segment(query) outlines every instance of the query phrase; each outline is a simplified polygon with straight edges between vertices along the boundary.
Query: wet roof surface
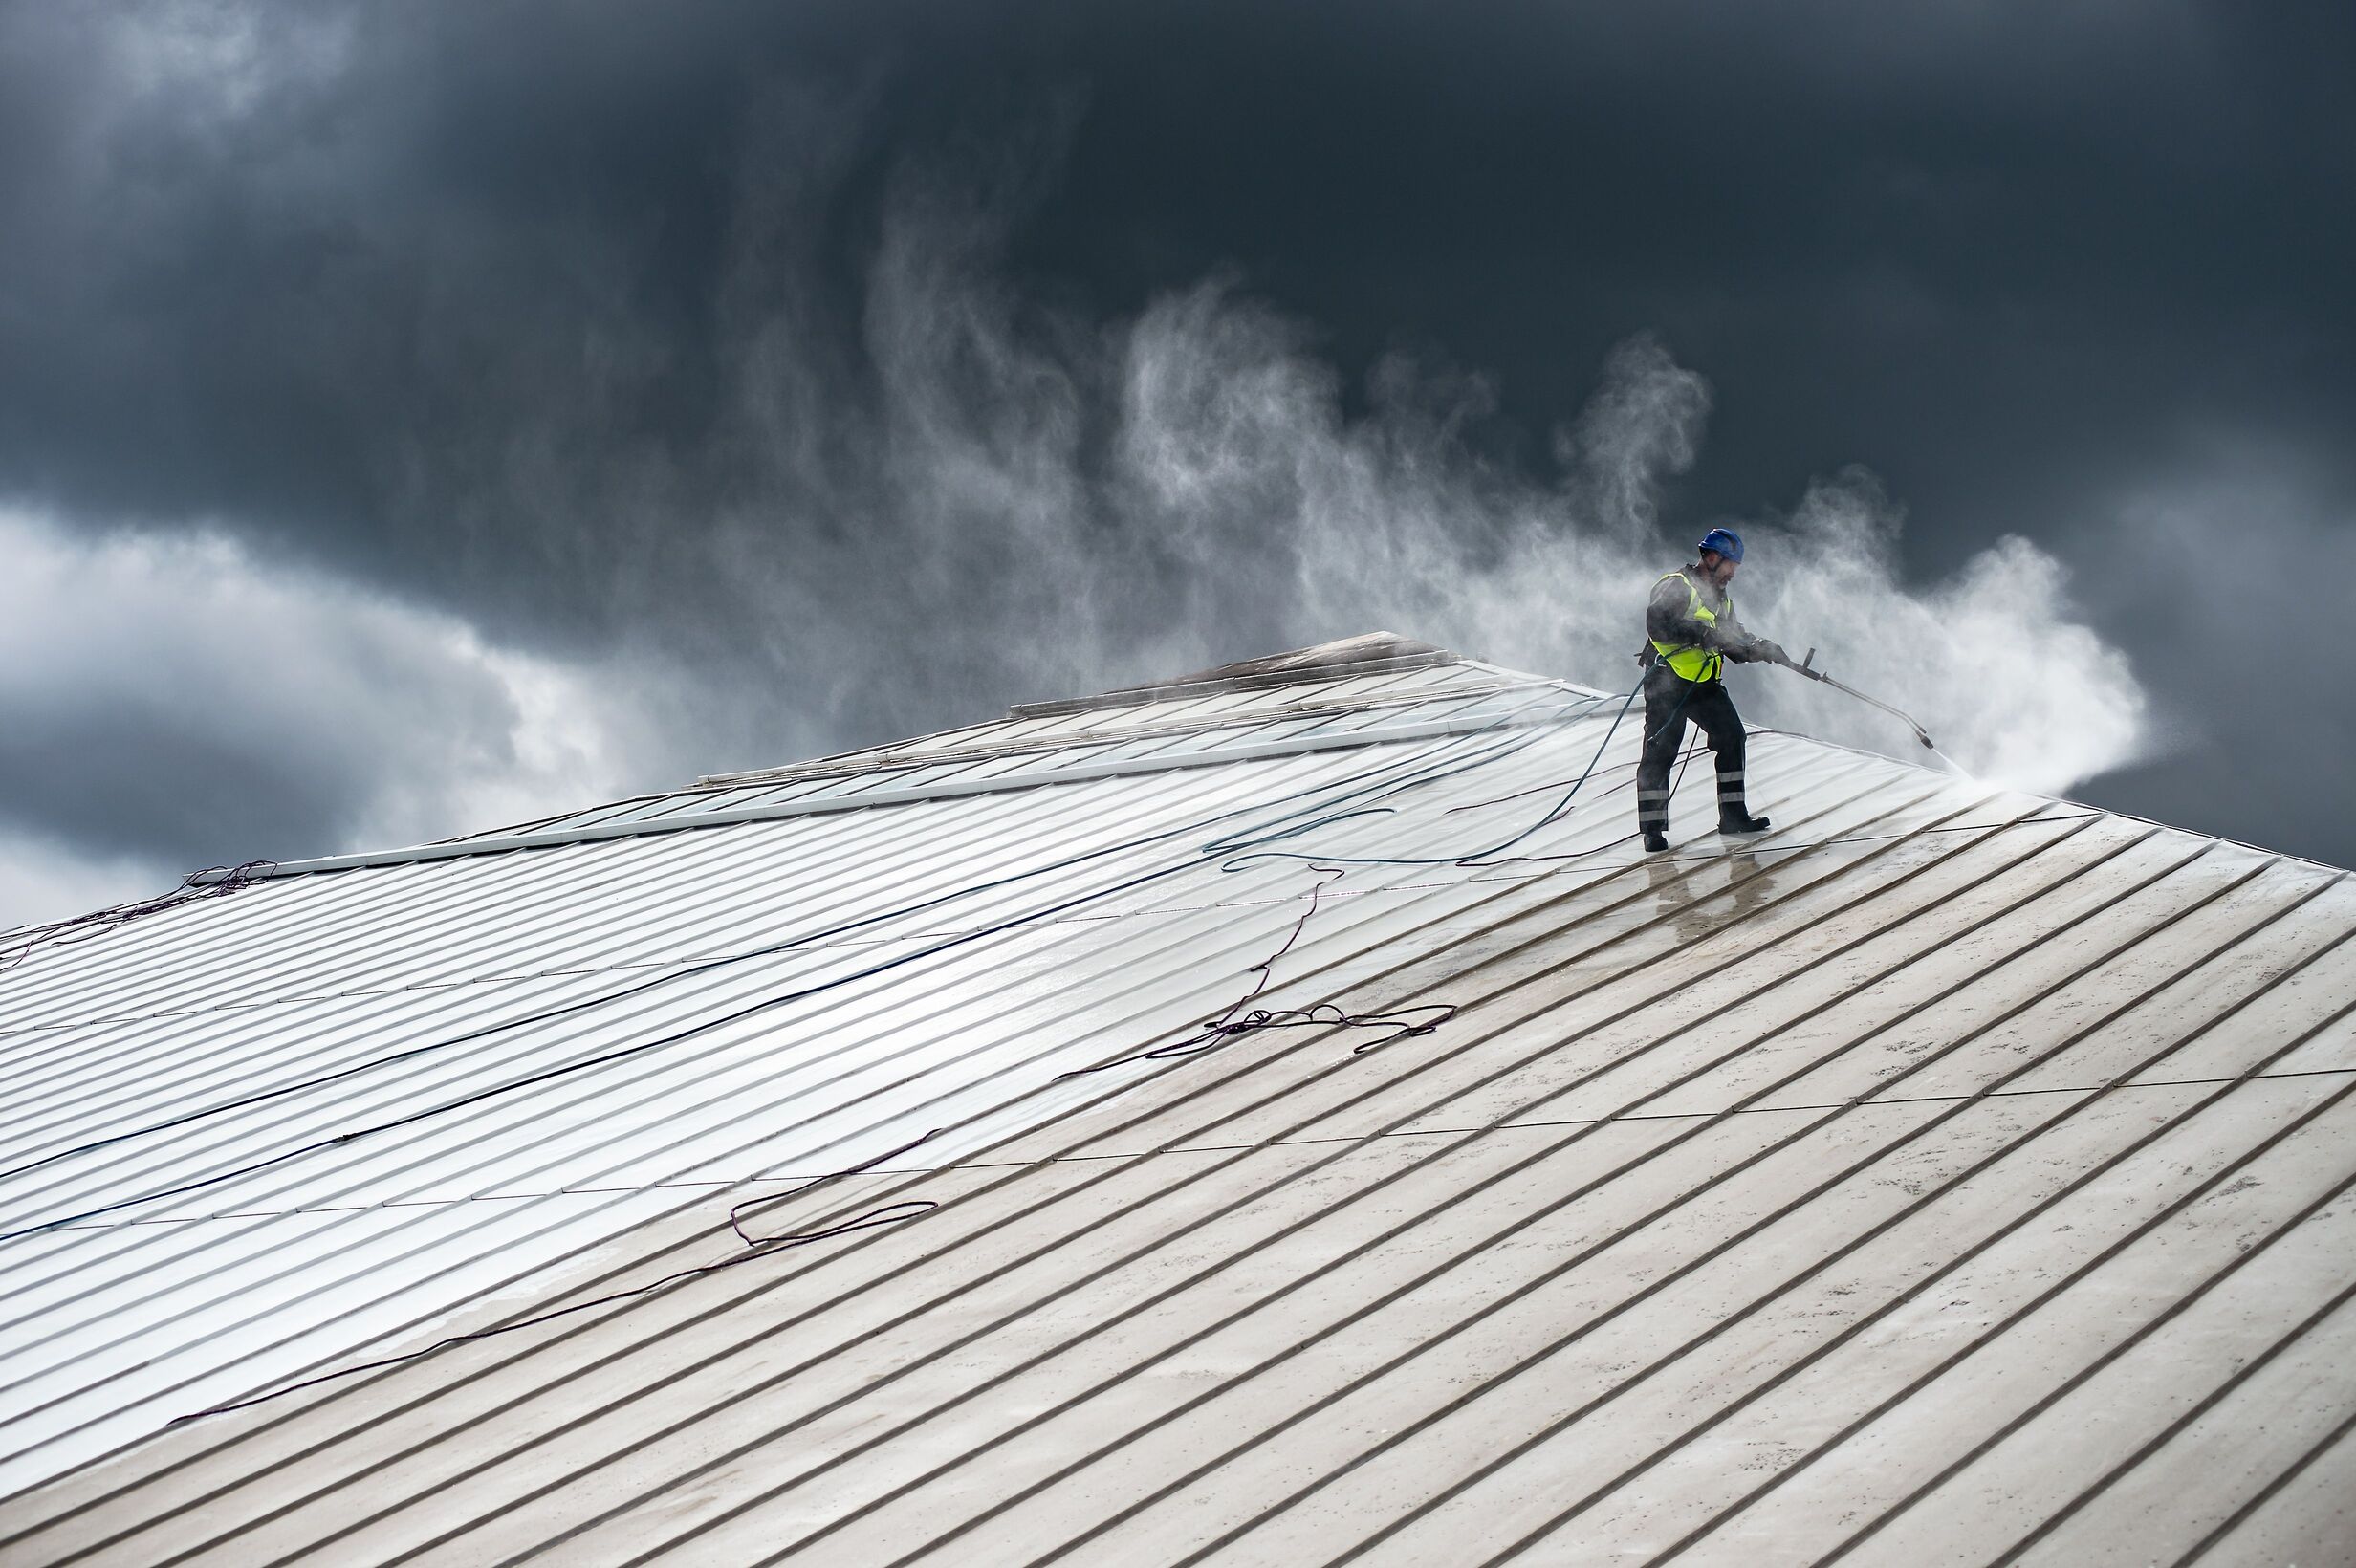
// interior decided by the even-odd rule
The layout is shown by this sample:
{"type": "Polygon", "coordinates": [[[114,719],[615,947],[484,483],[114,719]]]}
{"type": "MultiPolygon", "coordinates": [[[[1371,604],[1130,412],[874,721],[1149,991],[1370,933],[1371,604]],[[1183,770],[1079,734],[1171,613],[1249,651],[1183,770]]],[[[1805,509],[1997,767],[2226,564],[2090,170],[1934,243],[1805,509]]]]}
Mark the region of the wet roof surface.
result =
{"type": "MultiPolygon", "coordinates": [[[[0,978],[11,1165],[127,1131],[140,1136],[0,1182],[10,1230],[189,1183],[192,1190],[5,1242],[8,1486],[0,1545],[7,1562],[2114,1562],[2348,1560],[2356,1408],[2356,896],[2343,872],[1787,736],[1754,736],[1754,801],[1776,830],[1733,851],[1710,834],[1706,758],[1682,782],[1671,855],[1646,860],[1627,841],[1635,736],[1594,693],[1514,676],[1514,724],[973,795],[275,880],[33,957],[0,978]],[[170,1417],[724,1260],[724,1270],[152,1435],[170,1417]],[[1436,1020],[1436,1028],[1272,1027],[1191,1055],[1142,1057],[1249,1005],[1436,1020]],[[729,1209],[758,1236],[803,1235],[903,1203],[866,1230],[748,1253],[729,1209]],[[1600,756],[1572,810],[1499,854],[1477,855],[1524,831],[1600,756]],[[155,1133],[140,1129],[260,1092],[273,1098],[155,1133]]],[[[989,725],[945,750],[1002,747],[989,725]]]]}

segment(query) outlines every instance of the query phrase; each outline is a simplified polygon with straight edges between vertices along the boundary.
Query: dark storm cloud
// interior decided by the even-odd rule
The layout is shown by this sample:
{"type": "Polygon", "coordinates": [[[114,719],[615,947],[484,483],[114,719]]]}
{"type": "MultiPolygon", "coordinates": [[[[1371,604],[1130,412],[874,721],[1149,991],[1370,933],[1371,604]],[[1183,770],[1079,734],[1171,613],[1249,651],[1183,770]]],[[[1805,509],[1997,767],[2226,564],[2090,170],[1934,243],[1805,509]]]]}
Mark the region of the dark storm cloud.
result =
{"type": "Polygon", "coordinates": [[[401,796],[422,789],[458,792],[529,768],[513,742],[527,717],[460,625],[360,596],[332,581],[261,570],[222,538],[117,538],[93,550],[22,518],[0,516],[10,578],[1,586],[0,706],[10,743],[0,750],[0,795],[14,819],[121,854],[176,860],[200,843],[330,842],[402,808],[401,796]]]}
{"type": "MultiPolygon", "coordinates": [[[[1420,504],[1444,539],[1385,520],[1394,577],[1496,569],[1566,506],[1591,521],[1656,508],[1669,529],[1796,506],[1816,478],[1864,460],[1909,507],[1901,569],[1942,577],[2014,532],[2073,562],[2105,632],[2148,668],[2174,751],[2090,791],[2098,799],[2348,861],[2356,837],[2330,813],[2292,811],[2321,767],[2353,763],[2344,700],[2296,764],[2257,744],[2315,699],[2236,686],[2240,608],[2202,614],[2210,556],[2231,550],[2236,582],[2275,582],[2345,537],[2356,374],[2345,275],[2352,152],[2335,68],[2352,40],[2335,11],[2187,6],[1432,8],[1001,5],[14,6],[0,15],[0,494],[82,539],[208,530],[246,542],[245,569],[307,573],[409,608],[380,679],[397,730],[448,684],[494,716],[521,700],[479,659],[448,654],[449,625],[572,673],[571,698],[660,692],[611,778],[642,786],[972,718],[999,704],[1355,630],[1379,609],[1478,629],[1544,602],[1329,580],[1330,512],[1420,504]],[[1620,467],[1559,442],[1613,346],[1649,330],[1708,379],[1718,413],[1706,446],[1688,409],[1653,408],[1620,467]],[[2216,704],[2266,718],[2202,729],[2216,704]]],[[[284,766],[237,725],[239,767],[185,764],[178,826],[114,827],[152,803],[120,786],[155,714],[71,658],[43,700],[78,717],[18,730],[0,806],[11,823],[112,853],[133,841],[190,860],[300,850],[417,817],[370,793],[468,767],[330,730],[284,766]]],[[[222,665],[220,702],[272,686],[249,650],[222,665]]],[[[1572,647],[1515,625],[1473,651],[1572,647]]]]}

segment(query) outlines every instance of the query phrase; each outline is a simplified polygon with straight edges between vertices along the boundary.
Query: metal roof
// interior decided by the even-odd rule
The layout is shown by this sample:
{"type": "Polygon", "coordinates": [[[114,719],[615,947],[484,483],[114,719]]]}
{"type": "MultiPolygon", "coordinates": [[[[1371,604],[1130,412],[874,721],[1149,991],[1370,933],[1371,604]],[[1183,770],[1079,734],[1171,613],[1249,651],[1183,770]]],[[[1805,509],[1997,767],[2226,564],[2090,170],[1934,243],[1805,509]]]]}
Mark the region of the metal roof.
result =
{"type": "Polygon", "coordinates": [[[1465,663],[1401,673],[1407,705],[1317,718],[1360,741],[1259,755],[1247,738],[1338,706],[1331,682],[1139,704],[973,728],[832,763],[827,779],[1005,764],[1014,787],[713,821],[711,788],[672,797],[698,827],[540,844],[282,876],[30,956],[0,978],[6,1103],[0,1263],[7,1299],[0,1560],[14,1562],[1219,1562],[2348,1560],[2356,1349],[2356,893],[2336,870],[1783,734],[1754,733],[1754,800],[1775,831],[1735,848],[1711,835],[1706,758],[1681,784],[1669,856],[1642,858],[1627,838],[1635,730],[1600,693],[1465,663]],[[169,1419],[668,1278],[661,1287],[159,1431],[169,1419]],[[1056,778],[1059,761],[1150,733],[1218,761],[1056,778]],[[1206,1034],[1203,1021],[1320,1004],[1434,1028],[1308,1026],[1206,1034]],[[1396,733],[1426,702],[1464,724],[1396,733]]]}
{"type": "MultiPolygon", "coordinates": [[[[996,722],[790,767],[700,778],[692,789],[644,796],[425,845],[235,869],[238,873],[270,877],[577,842],[971,795],[1006,793],[1038,784],[1119,776],[1445,735],[1540,720],[1590,702],[1602,694],[1460,661],[1449,668],[1303,683],[1287,693],[1261,691],[1114,705],[1106,710],[996,722]]],[[[206,881],[231,874],[225,869],[199,874],[206,881]]]]}

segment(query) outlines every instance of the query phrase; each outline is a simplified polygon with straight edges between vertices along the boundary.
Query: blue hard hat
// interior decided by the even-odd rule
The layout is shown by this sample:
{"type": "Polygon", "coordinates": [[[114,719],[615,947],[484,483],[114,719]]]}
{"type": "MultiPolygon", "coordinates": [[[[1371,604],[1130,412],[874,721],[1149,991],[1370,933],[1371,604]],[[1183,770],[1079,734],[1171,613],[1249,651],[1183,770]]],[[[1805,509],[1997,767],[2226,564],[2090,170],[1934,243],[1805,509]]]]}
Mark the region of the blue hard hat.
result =
{"type": "Polygon", "coordinates": [[[1698,550],[1714,552],[1738,565],[1743,559],[1743,542],[1739,535],[1725,528],[1713,528],[1699,541],[1698,550]]]}

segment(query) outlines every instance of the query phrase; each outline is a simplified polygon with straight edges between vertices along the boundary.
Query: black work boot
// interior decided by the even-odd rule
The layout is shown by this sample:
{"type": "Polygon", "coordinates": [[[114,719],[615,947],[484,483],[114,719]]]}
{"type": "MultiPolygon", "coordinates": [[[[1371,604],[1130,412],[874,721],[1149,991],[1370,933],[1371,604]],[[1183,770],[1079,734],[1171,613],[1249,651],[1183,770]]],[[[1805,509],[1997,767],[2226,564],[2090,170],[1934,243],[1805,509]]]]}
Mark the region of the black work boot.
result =
{"type": "Polygon", "coordinates": [[[1721,808],[1718,832],[1726,836],[1751,836],[1765,833],[1770,827],[1769,817],[1749,816],[1746,808],[1721,808]]]}
{"type": "Polygon", "coordinates": [[[1644,851],[1647,854],[1665,853],[1669,847],[1669,843],[1663,832],[1647,829],[1642,835],[1644,851]]]}

